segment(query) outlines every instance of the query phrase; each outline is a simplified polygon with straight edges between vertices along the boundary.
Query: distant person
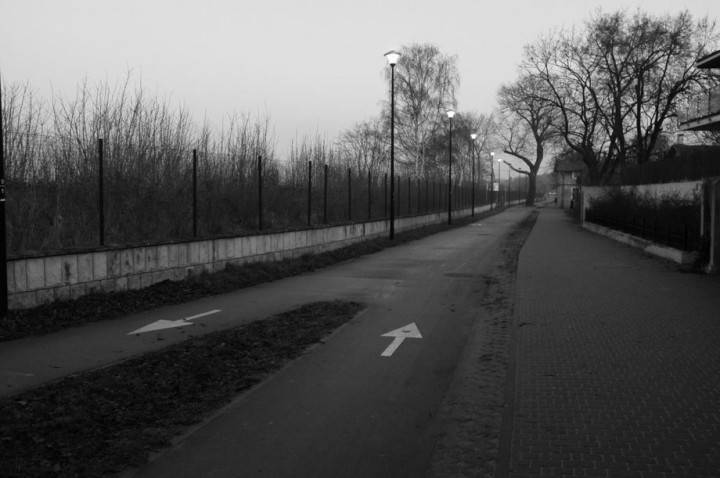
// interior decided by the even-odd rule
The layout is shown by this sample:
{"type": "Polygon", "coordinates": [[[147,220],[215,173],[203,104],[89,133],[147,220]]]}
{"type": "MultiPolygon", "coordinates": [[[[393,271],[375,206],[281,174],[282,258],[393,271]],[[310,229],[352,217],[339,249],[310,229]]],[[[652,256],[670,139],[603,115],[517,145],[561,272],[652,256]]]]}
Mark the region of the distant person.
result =
{"type": "Polygon", "coordinates": [[[554,204],[557,205],[557,195],[554,199],[554,204]]]}

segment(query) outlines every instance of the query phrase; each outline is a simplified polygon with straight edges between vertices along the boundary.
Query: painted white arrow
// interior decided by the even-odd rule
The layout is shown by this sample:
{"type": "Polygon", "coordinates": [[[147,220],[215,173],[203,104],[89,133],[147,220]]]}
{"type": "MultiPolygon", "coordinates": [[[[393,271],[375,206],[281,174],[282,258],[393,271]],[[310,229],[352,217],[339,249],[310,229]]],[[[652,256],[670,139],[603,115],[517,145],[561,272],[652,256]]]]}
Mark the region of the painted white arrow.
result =
{"type": "Polygon", "coordinates": [[[195,324],[189,321],[199,318],[221,312],[221,310],[213,310],[207,312],[188,317],[178,320],[160,320],[136,330],[128,333],[127,335],[131,335],[166,329],[186,326],[195,324]]]}
{"type": "Polygon", "coordinates": [[[390,357],[406,338],[423,338],[414,322],[410,324],[382,335],[382,337],[394,337],[393,342],[383,351],[384,352],[380,355],[390,357]]]}

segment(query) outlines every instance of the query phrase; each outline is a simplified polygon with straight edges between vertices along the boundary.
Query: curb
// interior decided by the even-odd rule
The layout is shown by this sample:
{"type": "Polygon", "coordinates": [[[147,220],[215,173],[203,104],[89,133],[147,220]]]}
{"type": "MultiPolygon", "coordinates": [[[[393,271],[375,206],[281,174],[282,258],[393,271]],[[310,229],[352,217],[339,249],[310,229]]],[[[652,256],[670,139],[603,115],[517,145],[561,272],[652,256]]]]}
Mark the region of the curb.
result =
{"type": "Polygon", "coordinates": [[[589,231],[642,250],[649,254],[669,260],[681,265],[692,265],[696,260],[698,253],[694,251],[683,251],[666,246],[660,245],[648,240],[622,232],[604,227],[593,223],[584,222],[582,227],[589,231]]]}

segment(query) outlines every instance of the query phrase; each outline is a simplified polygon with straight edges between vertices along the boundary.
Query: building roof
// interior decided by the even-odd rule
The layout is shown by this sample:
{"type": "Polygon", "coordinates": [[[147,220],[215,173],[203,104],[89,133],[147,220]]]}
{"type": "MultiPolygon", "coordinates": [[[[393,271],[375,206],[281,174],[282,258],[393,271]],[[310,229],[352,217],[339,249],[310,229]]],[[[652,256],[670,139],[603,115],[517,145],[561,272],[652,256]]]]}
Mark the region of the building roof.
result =
{"type": "Polygon", "coordinates": [[[568,158],[564,159],[556,159],[554,171],[556,173],[578,173],[587,171],[587,166],[581,159],[577,158],[568,158]]]}
{"type": "Polygon", "coordinates": [[[720,49],[707,55],[697,60],[695,64],[695,68],[720,68],[720,49]]]}

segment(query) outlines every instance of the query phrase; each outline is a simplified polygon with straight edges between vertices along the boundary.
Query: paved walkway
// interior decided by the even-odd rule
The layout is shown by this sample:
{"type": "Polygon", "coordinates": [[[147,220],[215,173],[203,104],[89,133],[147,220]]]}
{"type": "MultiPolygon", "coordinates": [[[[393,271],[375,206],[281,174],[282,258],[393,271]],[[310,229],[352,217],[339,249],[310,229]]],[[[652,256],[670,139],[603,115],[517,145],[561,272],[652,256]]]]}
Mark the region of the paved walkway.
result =
{"type": "Polygon", "coordinates": [[[563,476],[650,477],[720,477],[720,279],[678,271],[678,267],[579,228],[562,210],[550,207],[541,210],[540,216],[521,252],[516,287],[514,354],[515,369],[511,407],[504,417],[497,476],[524,477],[563,476]]]}
{"type": "MultiPolygon", "coordinates": [[[[549,206],[540,210],[540,216],[521,251],[515,291],[514,325],[510,370],[497,465],[497,477],[591,476],[618,477],[719,477],[720,469],[720,278],[680,272],[676,266],[580,228],[561,210],[549,206]]],[[[135,321],[110,321],[101,327],[122,337],[151,318],[140,314],[135,321]]],[[[50,338],[35,338],[2,345],[8,363],[27,343],[39,347],[50,338]]],[[[70,346],[68,357],[78,352],[70,346]]],[[[306,293],[298,285],[297,296],[306,293]]]]}

